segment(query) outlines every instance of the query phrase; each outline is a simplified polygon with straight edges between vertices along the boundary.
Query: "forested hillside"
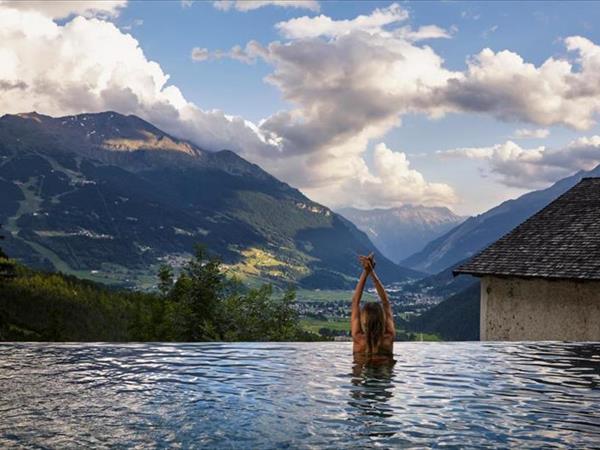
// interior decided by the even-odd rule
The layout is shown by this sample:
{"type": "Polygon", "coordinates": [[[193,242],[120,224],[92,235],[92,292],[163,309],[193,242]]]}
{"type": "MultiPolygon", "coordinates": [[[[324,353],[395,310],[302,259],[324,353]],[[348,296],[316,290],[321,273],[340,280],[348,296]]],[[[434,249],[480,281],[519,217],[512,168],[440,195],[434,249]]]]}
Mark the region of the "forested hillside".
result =
{"type": "Polygon", "coordinates": [[[160,291],[152,294],[136,292],[111,290],[101,285],[56,273],[42,273],[18,265],[11,275],[0,278],[0,341],[20,340],[33,341],[165,341],[248,340],[259,341],[312,340],[320,337],[301,330],[294,306],[294,292],[275,294],[269,284],[252,290],[225,277],[220,263],[199,249],[195,257],[186,266],[176,282],[172,277],[173,269],[168,266],[161,267],[159,279],[160,291]]]}
{"type": "Polygon", "coordinates": [[[179,267],[192,255],[194,245],[200,242],[222,259],[231,273],[254,285],[270,282],[284,286],[290,283],[310,288],[352,288],[356,274],[356,255],[376,252],[380,271],[390,280],[399,281],[418,276],[417,272],[399,267],[380,254],[366,236],[348,221],[230,151],[211,152],[169,135],[137,117],[106,112],[54,118],[34,113],[2,116],[0,124],[0,220],[6,227],[6,248],[11,256],[31,267],[60,271],[99,282],[148,289],[155,287],[154,274],[165,261],[179,267]]]}

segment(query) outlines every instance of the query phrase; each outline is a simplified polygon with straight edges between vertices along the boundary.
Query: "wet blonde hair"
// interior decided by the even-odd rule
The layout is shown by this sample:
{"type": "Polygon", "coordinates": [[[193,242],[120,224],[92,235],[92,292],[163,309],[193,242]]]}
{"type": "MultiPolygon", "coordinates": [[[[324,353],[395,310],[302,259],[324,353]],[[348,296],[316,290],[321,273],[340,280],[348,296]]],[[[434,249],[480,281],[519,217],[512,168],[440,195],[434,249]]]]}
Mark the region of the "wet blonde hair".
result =
{"type": "Polygon", "coordinates": [[[364,305],[361,312],[361,325],[366,336],[367,346],[367,353],[376,353],[384,335],[384,312],[382,307],[379,303],[369,302],[364,305]]]}

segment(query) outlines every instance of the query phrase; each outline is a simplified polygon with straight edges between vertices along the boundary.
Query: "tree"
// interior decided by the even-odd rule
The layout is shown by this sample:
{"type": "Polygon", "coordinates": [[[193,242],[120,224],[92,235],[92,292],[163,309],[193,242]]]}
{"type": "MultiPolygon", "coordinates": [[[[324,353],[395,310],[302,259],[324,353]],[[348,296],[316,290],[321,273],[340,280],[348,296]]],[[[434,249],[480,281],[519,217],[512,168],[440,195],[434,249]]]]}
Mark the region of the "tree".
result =
{"type": "MultiPolygon", "coordinates": [[[[14,277],[16,272],[15,262],[11,261],[0,247],[0,279],[9,279],[14,277]]],[[[0,240],[4,240],[4,236],[0,235],[0,240]]],[[[1,224],[0,227],[1,230],[1,224]]]]}
{"type": "Polygon", "coordinates": [[[246,292],[235,293],[224,299],[223,316],[223,323],[226,324],[224,339],[235,341],[239,340],[246,341],[287,341],[297,339],[301,333],[298,318],[298,313],[294,307],[295,297],[295,291],[289,290],[280,298],[274,297],[272,286],[268,284],[256,289],[251,289],[246,292]]]}
{"type": "MultiPolygon", "coordinates": [[[[1,247],[0,248],[0,259],[8,259],[8,257],[3,251],[1,247]]],[[[0,234],[0,240],[4,240],[5,238],[4,236],[0,234]]],[[[2,227],[2,226],[0,223],[0,232],[2,227]]]]}
{"type": "Polygon", "coordinates": [[[172,267],[166,264],[160,265],[158,276],[159,280],[158,287],[159,290],[163,296],[167,296],[171,289],[173,285],[174,280],[173,271],[172,267]]]}
{"type": "MultiPolygon", "coordinates": [[[[197,245],[195,255],[185,267],[181,275],[166,295],[171,302],[170,311],[173,339],[187,341],[199,341],[221,339],[222,329],[220,325],[221,311],[220,298],[224,289],[225,280],[221,270],[221,264],[219,260],[209,256],[204,247],[197,245]]],[[[166,279],[167,270],[162,270],[163,275],[166,279]]]]}
{"type": "Polygon", "coordinates": [[[274,295],[272,286],[267,284],[255,289],[248,289],[239,281],[226,278],[219,260],[209,256],[204,247],[198,246],[195,255],[184,268],[181,275],[176,282],[172,283],[172,267],[161,267],[159,274],[159,284],[165,304],[168,326],[167,338],[176,341],[195,341],[218,340],[238,341],[242,340],[261,341],[286,341],[305,338],[299,324],[298,314],[295,305],[295,291],[289,290],[282,295],[274,295]]]}

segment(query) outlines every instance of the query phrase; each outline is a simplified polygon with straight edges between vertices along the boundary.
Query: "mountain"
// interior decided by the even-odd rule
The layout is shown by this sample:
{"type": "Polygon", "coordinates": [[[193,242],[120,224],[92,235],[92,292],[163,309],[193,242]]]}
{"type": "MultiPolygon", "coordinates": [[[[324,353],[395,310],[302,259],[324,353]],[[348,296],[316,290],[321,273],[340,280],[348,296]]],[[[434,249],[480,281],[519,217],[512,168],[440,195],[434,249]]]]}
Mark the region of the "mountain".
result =
{"type": "Polygon", "coordinates": [[[408,323],[408,329],[412,331],[435,334],[441,336],[444,340],[457,341],[471,341],[480,339],[480,300],[480,286],[477,281],[463,290],[453,295],[427,311],[421,315],[414,318],[408,323]]]}
{"type": "Polygon", "coordinates": [[[531,192],[523,195],[516,199],[506,201],[484,213],[470,218],[440,237],[427,244],[423,250],[401,261],[401,265],[429,273],[437,273],[462,260],[469,258],[508,232],[579,182],[583,176],[600,176],[600,166],[590,171],[581,171],[569,177],[562,179],[546,189],[531,192]]]}
{"type": "Polygon", "coordinates": [[[403,289],[405,292],[422,293],[432,296],[443,298],[447,298],[463,290],[479,281],[476,277],[464,274],[456,276],[453,275],[453,270],[462,264],[468,261],[468,258],[458,262],[436,274],[430,275],[406,284],[403,289]]]}
{"type": "Polygon", "coordinates": [[[197,243],[201,243],[223,260],[231,273],[249,281],[270,281],[307,287],[340,288],[352,287],[358,272],[356,254],[376,251],[382,276],[391,281],[417,277],[417,272],[399,267],[375,250],[367,236],[348,221],[230,151],[208,152],[187,141],[170,136],[142,119],[112,112],[54,118],[34,113],[4,116],[0,118],[0,223],[4,224],[6,239],[2,247],[8,254],[31,266],[68,273],[97,281],[141,287],[152,287],[160,263],[183,264],[197,243]]]}
{"type": "Polygon", "coordinates": [[[397,208],[364,210],[352,208],[346,208],[336,211],[352,222],[361,230],[365,232],[371,240],[382,253],[393,261],[399,261],[421,250],[427,243],[445,233],[466,219],[457,215],[447,208],[443,207],[427,207],[419,205],[405,205],[397,208]]]}

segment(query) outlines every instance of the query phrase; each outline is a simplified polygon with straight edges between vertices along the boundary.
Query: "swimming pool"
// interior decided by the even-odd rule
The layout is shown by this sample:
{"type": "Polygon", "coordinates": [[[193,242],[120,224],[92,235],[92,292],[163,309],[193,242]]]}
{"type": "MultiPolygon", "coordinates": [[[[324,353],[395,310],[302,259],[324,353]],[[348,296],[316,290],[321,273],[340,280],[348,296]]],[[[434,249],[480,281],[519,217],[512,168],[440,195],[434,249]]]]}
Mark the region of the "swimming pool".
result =
{"type": "Polygon", "coordinates": [[[0,447],[93,447],[274,448],[506,447],[521,448],[558,447],[587,448],[600,445],[600,344],[535,343],[395,343],[396,365],[392,368],[353,370],[350,343],[115,344],[52,344],[0,343],[0,447]]]}

